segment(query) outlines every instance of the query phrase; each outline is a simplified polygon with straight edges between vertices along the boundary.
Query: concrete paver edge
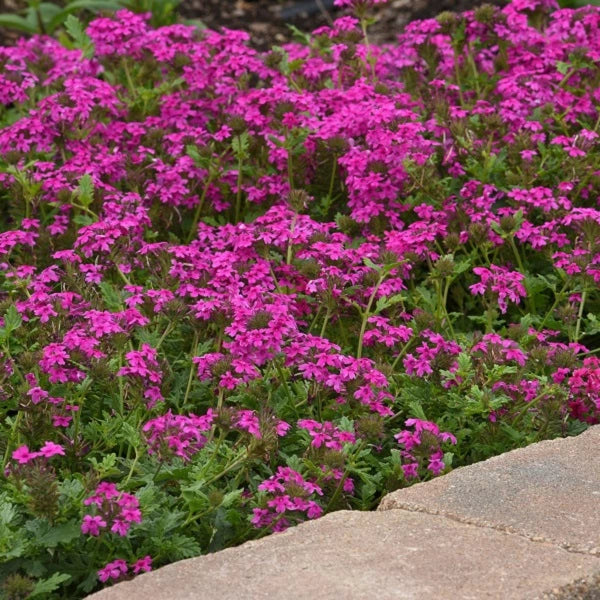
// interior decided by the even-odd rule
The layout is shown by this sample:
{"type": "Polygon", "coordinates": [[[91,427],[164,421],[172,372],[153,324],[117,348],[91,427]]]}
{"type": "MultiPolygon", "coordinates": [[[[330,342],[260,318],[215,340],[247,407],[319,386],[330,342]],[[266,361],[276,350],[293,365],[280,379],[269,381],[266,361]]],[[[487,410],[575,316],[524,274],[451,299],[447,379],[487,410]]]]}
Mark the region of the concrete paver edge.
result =
{"type": "Polygon", "coordinates": [[[377,510],[383,512],[398,510],[409,512],[419,512],[443,517],[456,522],[494,530],[525,538],[529,541],[539,543],[546,543],[562,549],[568,552],[600,557],[600,548],[588,548],[558,541],[547,537],[521,531],[508,525],[502,525],[493,523],[480,519],[470,517],[466,517],[447,511],[436,509],[431,509],[418,504],[407,502],[403,502],[396,499],[392,507],[377,508],[377,510]]]}

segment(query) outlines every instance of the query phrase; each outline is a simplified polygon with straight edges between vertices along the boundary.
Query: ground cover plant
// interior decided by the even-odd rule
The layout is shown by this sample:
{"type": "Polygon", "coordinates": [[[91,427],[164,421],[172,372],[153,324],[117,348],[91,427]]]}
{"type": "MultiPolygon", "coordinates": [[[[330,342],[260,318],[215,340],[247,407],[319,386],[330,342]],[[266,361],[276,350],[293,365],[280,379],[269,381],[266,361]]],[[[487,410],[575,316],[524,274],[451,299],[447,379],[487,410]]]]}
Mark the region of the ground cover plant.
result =
{"type": "Polygon", "coordinates": [[[0,49],[0,282],[0,445],[4,473],[0,485],[0,578],[6,598],[75,597],[169,562],[234,545],[340,509],[373,509],[387,492],[541,439],[575,434],[600,420],[598,337],[599,232],[600,11],[594,7],[558,10],[551,0],[517,0],[502,10],[493,7],[412,23],[393,45],[378,47],[368,41],[368,3],[346,2],[355,13],[286,46],[260,54],[247,46],[247,34],[174,25],[153,29],[148,16],[122,11],[84,26],[72,16],[60,41],[39,36],[0,49]]]}

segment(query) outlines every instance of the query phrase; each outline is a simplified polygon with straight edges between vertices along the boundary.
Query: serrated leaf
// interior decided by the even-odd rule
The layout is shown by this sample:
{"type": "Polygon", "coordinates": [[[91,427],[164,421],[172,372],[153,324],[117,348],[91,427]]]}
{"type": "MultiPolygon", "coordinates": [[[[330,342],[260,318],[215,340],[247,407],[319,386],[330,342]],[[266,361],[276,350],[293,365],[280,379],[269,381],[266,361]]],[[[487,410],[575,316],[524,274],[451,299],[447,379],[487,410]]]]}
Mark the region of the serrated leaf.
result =
{"type": "Polygon", "coordinates": [[[80,215],[75,215],[72,220],[76,224],[80,226],[86,226],[92,224],[94,221],[90,216],[86,214],[87,215],[78,214],[80,215]]]}
{"type": "Polygon", "coordinates": [[[248,133],[244,131],[244,132],[237,136],[233,138],[232,143],[231,141],[233,151],[238,159],[244,158],[248,155],[249,141],[248,133]]]}
{"type": "Polygon", "coordinates": [[[109,310],[113,311],[122,310],[122,305],[121,296],[115,287],[107,281],[103,279],[98,285],[101,291],[104,300],[109,310]]]}
{"type": "Polygon", "coordinates": [[[77,195],[79,203],[87,208],[93,202],[94,186],[92,178],[89,174],[85,174],[80,178],[77,190],[77,195]]]}
{"type": "Polygon", "coordinates": [[[71,575],[63,573],[54,573],[52,576],[46,579],[38,581],[28,598],[32,598],[51,593],[58,589],[61,584],[71,579],[71,575]]]}
{"type": "Polygon", "coordinates": [[[230,507],[238,501],[243,491],[241,488],[236,490],[229,492],[225,495],[220,505],[228,509],[230,507]]]}
{"type": "Polygon", "coordinates": [[[15,305],[11,305],[7,310],[4,317],[4,328],[7,335],[14,331],[20,327],[22,323],[22,319],[15,305]]]}
{"type": "Polygon", "coordinates": [[[65,544],[80,536],[81,535],[80,524],[77,522],[72,521],[67,523],[52,526],[52,528],[46,533],[37,538],[36,542],[40,545],[47,548],[53,548],[60,544],[65,544]]]}
{"type": "Polygon", "coordinates": [[[16,508],[13,504],[6,502],[2,502],[0,505],[0,525],[7,525],[11,523],[17,516],[17,512],[16,508]]]}
{"type": "Polygon", "coordinates": [[[175,535],[170,537],[168,541],[172,548],[170,557],[177,560],[198,556],[201,552],[201,548],[197,541],[193,538],[181,535],[175,535]]]}
{"type": "Polygon", "coordinates": [[[94,46],[91,40],[85,31],[85,29],[81,21],[71,13],[65,18],[64,25],[66,30],[73,40],[78,48],[82,50],[83,54],[86,58],[91,58],[93,56],[94,46]]]}
{"type": "Polygon", "coordinates": [[[310,45],[312,39],[310,34],[302,31],[295,26],[291,24],[285,25],[292,31],[293,37],[301,43],[305,45],[310,45]]]}
{"type": "Polygon", "coordinates": [[[377,265],[370,259],[368,257],[364,257],[363,260],[364,265],[377,271],[377,272],[381,271],[381,267],[377,265]]]}
{"type": "Polygon", "coordinates": [[[409,405],[412,414],[417,418],[426,422],[427,418],[421,404],[416,401],[410,401],[409,405]]]}

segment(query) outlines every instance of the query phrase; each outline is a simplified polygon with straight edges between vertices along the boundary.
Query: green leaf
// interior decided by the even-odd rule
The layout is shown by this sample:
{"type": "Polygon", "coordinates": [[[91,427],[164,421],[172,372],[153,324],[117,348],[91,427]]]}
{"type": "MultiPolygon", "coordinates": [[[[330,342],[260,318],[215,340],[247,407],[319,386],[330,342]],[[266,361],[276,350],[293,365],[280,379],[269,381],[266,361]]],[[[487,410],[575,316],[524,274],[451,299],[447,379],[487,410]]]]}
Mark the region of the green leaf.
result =
{"type": "Polygon", "coordinates": [[[93,201],[94,190],[94,186],[92,178],[89,174],[84,174],[81,178],[78,185],[77,192],[77,196],[79,201],[81,205],[85,206],[86,208],[90,206],[93,201]]]}
{"type": "Polygon", "coordinates": [[[380,272],[383,268],[375,264],[372,260],[367,257],[364,257],[363,260],[364,265],[375,270],[375,271],[380,272]]]}
{"type": "Polygon", "coordinates": [[[248,133],[244,131],[243,133],[233,138],[232,143],[232,148],[235,154],[238,159],[244,158],[248,156],[249,140],[248,133]]]}
{"type": "Polygon", "coordinates": [[[8,502],[2,502],[0,505],[0,525],[7,525],[16,519],[18,513],[15,506],[8,502]]]}
{"type": "Polygon", "coordinates": [[[86,214],[85,215],[79,214],[81,215],[75,215],[73,218],[73,222],[78,225],[82,226],[86,226],[91,224],[95,222],[94,221],[90,216],[86,214]]]}
{"type": "Polygon", "coordinates": [[[72,14],[68,14],[64,22],[64,25],[67,32],[75,42],[77,47],[82,50],[84,57],[91,58],[94,52],[94,46],[90,38],[85,32],[84,26],[80,20],[72,14]]]}
{"type": "Polygon", "coordinates": [[[54,592],[61,584],[71,579],[71,575],[63,573],[54,573],[51,577],[37,582],[32,592],[27,598],[32,598],[54,592]]]}
{"type": "Polygon", "coordinates": [[[453,452],[445,452],[443,456],[443,461],[445,465],[446,469],[451,468],[452,466],[453,459],[455,455],[453,452]]]}
{"type": "Polygon", "coordinates": [[[45,2],[41,2],[37,8],[37,11],[42,21],[45,25],[61,11],[61,7],[56,4],[45,2]]]}
{"type": "Polygon", "coordinates": [[[237,502],[241,496],[243,489],[240,488],[227,493],[224,497],[221,504],[223,507],[228,508],[237,502]]]}
{"type": "Polygon", "coordinates": [[[295,26],[287,23],[287,26],[291,31],[295,39],[301,43],[305,45],[310,45],[311,41],[311,35],[302,31],[295,26]]]}
{"type": "Polygon", "coordinates": [[[4,14],[0,14],[0,27],[5,27],[9,29],[13,29],[27,33],[34,34],[38,32],[38,29],[36,25],[32,25],[28,20],[21,16],[3,13],[4,14]]]}
{"type": "Polygon", "coordinates": [[[59,525],[55,525],[47,532],[37,538],[36,543],[42,547],[53,548],[60,544],[64,544],[68,543],[81,535],[80,526],[79,522],[72,521],[59,525]]]}
{"type": "Polygon", "coordinates": [[[412,414],[417,418],[424,421],[428,420],[423,409],[421,404],[416,401],[412,401],[408,403],[412,414]]]}
{"type": "Polygon", "coordinates": [[[15,305],[11,305],[8,309],[4,317],[4,328],[7,334],[9,334],[14,331],[20,327],[22,323],[22,319],[15,305]]]}
{"type": "MultiPolygon", "coordinates": [[[[47,31],[51,34],[59,27],[64,26],[67,28],[67,20],[73,13],[83,10],[87,10],[91,12],[98,12],[103,10],[112,11],[118,10],[121,6],[119,3],[108,0],[76,0],[67,5],[54,15],[46,26],[47,31]]],[[[91,46],[91,41],[85,36],[89,40],[84,44],[78,44],[81,49],[88,44],[91,46]]],[[[68,33],[75,39],[71,32],[67,29],[68,33]]],[[[84,39],[80,37],[79,40],[84,39]]],[[[89,58],[92,56],[85,56],[89,58]]]]}
{"type": "Polygon", "coordinates": [[[99,283],[98,286],[100,289],[104,300],[109,310],[113,311],[117,311],[122,309],[123,307],[120,294],[114,286],[105,280],[99,283]]]}
{"type": "Polygon", "coordinates": [[[122,8],[121,3],[108,0],[75,0],[66,5],[64,10],[72,11],[72,12],[83,9],[90,11],[115,10],[122,8]]]}
{"type": "Polygon", "coordinates": [[[404,296],[401,294],[394,294],[396,295],[382,297],[377,300],[375,311],[375,315],[390,307],[404,300],[404,296]]]}

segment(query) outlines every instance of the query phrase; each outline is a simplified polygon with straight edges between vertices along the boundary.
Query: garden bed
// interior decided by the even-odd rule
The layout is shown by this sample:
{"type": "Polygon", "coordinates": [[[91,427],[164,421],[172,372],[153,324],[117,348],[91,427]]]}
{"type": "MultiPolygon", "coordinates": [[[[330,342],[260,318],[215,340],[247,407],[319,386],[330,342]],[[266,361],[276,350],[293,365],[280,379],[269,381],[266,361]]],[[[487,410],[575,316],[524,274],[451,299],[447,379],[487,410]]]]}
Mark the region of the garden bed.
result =
{"type": "Polygon", "coordinates": [[[493,6],[411,23],[393,44],[376,44],[368,37],[368,4],[295,42],[262,53],[250,46],[247,32],[199,30],[185,25],[151,26],[147,17],[124,10],[85,25],[71,16],[58,39],[37,36],[0,50],[0,285],[0,415],[4,477],[0,485],[0,578],[9,597],[79,597],[99,587],[173,561],[232,546],[341,509],[371,510],[389,492],[536,441],[579,433],[600,419],[598,340],[599,230],[600,10],[557,10],[552,0],[517,0],[502,10],[493,6]]]}

